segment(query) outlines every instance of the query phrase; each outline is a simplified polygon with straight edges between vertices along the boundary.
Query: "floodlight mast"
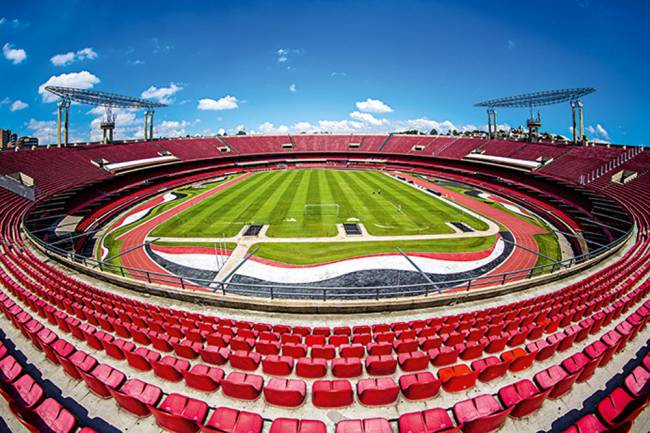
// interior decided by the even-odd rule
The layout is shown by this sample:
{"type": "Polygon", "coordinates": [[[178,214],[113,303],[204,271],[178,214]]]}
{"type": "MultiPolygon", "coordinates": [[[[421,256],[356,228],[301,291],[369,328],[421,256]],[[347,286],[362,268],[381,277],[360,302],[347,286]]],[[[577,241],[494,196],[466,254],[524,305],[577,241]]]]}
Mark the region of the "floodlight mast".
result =
{"type": "Polygon", "coordinates": [[[115,127],[115,117],[111,110],[114,108],[122,108],[145,109],[144,132],[144,139],[147,141],[153,138],[153,122],[154,108],[165,107],[168,105],[149,100],[103,92],[74,88],[55,86],[46,86],[44,89],[61,98],[58,104],[57,119],[57,147],[68,146],[69,109],[72,101],[88,105],[105,107],[105,116],[100,126],[103,132],[103,143],[109,143],[113,141],[113,131],[115,127]],[[62,112],[64,116],[63,124],[64,130],[63,144],[61,137],[61,128],[62,112]]]}
{"type": "Polygon", "coordinates": [[[536,107],[555,104],[569,101],[572,111],[573,142],[578,144],[578,141],[582,143],[587,142],[584,133],[583,110],[583,105],[581,101],[582,97],[595,92],[595,88],[570,88],[556,90],[538,92],[490,100],[474,104],[478,107],[487,107],[488,121],[488,133],[490,138],[494,138],[497,132],[496,113],[495,107],[511,108],[520,107],[529,109],[530,115],[527,124],[529,131],[529,140],[536,141],[541,125],[541,117],[538,110],[536,119],[533,114],[533,108],[536,107]],[[576,132],[576,108],[578,109],[579,123],[579,140],[576,132]]]}

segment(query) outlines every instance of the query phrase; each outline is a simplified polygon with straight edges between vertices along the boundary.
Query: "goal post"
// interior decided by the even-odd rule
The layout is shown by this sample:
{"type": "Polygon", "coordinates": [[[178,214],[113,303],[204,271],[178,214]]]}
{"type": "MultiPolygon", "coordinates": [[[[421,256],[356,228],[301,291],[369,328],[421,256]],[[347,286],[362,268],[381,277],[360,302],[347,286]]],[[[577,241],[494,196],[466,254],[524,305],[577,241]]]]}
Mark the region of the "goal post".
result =
{"type": "Polygon", "coordinates": [[[321,215],[339,216],[340,208],[339,204],[304,204],[304,215],[307,216],[323,216],[321,215]]]}

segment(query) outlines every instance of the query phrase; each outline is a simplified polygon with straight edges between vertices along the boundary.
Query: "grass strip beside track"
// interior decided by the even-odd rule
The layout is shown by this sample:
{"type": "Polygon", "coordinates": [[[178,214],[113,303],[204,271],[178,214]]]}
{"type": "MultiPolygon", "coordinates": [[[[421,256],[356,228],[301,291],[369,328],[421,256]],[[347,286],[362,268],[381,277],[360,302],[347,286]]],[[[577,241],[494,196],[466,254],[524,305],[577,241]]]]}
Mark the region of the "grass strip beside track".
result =
{"type": "Polygon", "coordinates": [[[403,241],[378,241],[356,242],[300,243],[261,243],[253,245],[249,252],[258,247],[255,256],[283,263],[301,265],[317,264],[356,257],[364,255],[387,253],[396,253],[399,246],[404,252],[458,253],[480,251],[490,248],[496,242],[496,236],[468,238],[403,241]]]}

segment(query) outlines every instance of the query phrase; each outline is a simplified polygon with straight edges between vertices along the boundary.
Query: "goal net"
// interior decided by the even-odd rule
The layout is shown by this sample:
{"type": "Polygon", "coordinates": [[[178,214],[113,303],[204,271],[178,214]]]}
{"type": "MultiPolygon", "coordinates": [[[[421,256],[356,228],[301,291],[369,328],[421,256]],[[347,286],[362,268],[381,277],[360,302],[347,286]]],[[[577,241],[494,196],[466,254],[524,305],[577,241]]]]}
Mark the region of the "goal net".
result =
{"type": "Polygon", "coordinates": [[[320,216],[324,215],[335,216],[339,216],[339,204],[304,204],[304,216],[320,216]]]}

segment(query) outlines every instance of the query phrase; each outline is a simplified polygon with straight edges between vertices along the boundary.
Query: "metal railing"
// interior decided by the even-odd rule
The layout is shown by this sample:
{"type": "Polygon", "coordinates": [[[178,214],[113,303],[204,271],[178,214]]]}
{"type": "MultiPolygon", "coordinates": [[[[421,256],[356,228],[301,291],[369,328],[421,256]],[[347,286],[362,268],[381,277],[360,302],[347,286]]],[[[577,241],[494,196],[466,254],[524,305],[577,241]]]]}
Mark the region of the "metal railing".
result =
{"type": "MultiPolygon", "coordinates": [[[[26,229],[31,239],[49,253],[82,265],[90,270],[103,272],[152,284],[182,288],[197,288],[208,289],[223,296],[232,295],[278,299],[340,300],[351,299],[370,299],[399,298],[413,296],[428,296],[440,293],[450,289],[466,291],[473,289],[500,286],[517,281],[526,280],[572,268],[579,264],[599,257],[611,251],[629,238],[633,231],[633,227],[624,234],[607,245],[602,245],[587,253],[550,264],[491,275],[481,275],[476,277],[406,284],[396,284],[377,286],[332,286],[248,283],[190,278],[156,272],[109,263],[66,250],[45,242],[26,229]]],[[[411,274],[415,271],[403,271],[411,274]]]]}

